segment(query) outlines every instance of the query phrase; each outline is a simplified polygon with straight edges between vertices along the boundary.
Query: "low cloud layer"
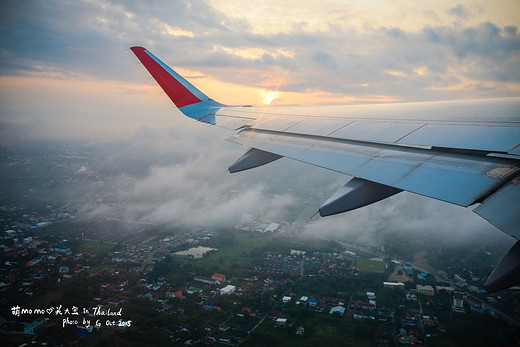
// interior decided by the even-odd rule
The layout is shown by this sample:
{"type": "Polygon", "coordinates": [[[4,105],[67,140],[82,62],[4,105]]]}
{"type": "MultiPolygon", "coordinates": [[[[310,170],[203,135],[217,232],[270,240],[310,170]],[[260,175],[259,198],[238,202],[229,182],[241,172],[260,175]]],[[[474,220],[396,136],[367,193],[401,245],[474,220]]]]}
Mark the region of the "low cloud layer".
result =
{"type": "Polygon", "coordinates": [[[405,235],[424,235],[433,240],[442,240],[454,244],[470,243],[479,238],[507,241],[508,237],[468,209],[405,192],[372,205],[339,215],[323,218],[311,217],[320,205],[347,181],[349,177],[287,159],[283,159],[256,169],[234,174],[226,173],[227,167],[243,153],[241,149],[223,140],[222,134],[204,126],[194,125],[198,135],[205,134],[204,141],[196,135],[178,133],[173,128],[161,134],[144,129],[137,133],[134,140],[109,152],[116,158],[109,158],[98,168],[107,166],[122,167],[123,173],[119,174],[111,181],[110,188],[100,194],[103,199],[93,202],[91,198],[83,207],[82,214],[91,218],[121,218],[130,226],[135,222],[168,227],[196,228],[231,227],[240,222],[244,214],[253,215],[256,220],[265,222],[286,220],[295,223],[296,230],[304,236],[351,240],[372,244],[380,244],[384,234],[405,235]],[[126,167],[143,167],[141,172],[127,173],[126,167]]]}
{"type": "Polygon", "coordinates": [[[117,177],[103,201],[86,204],[81,212],[93,218],[121,216],[128,222],[142,222],[165,226],[206,227],[232,226],[239,223],[243,214],[251,214],[262,220],[278,220],[282,218],[292,200],[291,195],[282,193],[276,197],[266,192],[263,182],[251,182],[246,175],[232,175],[226,172],[228,166],[242,154],[241,150],[224,142],[222,138],[203,126],[196,126],[201,130],[209,130],[204,140],[198,141],[196,136],[189,138],[179,138],[173,129],[166,136],[143,129],[136,134],[136,141],[125,150],[117,152],[117,162],[123,163],[131,159],[135,168],[144,165],[148,167],[145,174],[131,175],[124,173],[117,177]],[[144,132],[152,132],[144,136],[144,132]]]}
{"type": "Polygon", "coordinates": [[[328,238],[346,239],[371,244],[380,244],[384,233],[389,233],[395,235],[414,235],[411,237],[445,242],[452,245],[472,243],[482,238],[486,240],[501,240],[506,242],[511,238],[474,213],[469,209],[406,192],[403,192],[393,197],[369,206],[350,212],[335,216],[318,219],[306,225],[304,234],[310,236],[317,236],[328,238]]]}

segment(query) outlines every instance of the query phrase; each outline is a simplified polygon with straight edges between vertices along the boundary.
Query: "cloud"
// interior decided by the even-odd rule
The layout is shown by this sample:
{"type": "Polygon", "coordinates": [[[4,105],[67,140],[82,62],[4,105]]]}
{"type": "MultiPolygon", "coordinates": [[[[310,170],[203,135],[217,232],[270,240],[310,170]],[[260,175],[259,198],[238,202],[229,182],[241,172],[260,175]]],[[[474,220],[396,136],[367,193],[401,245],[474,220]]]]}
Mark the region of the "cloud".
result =
{"type": "Polygon", "coordinates": [[[172,227],[207,227],[232,226],[236,224],[244,213],[255,215],[262,220],[280,220],[292,204],[293,199],[290,194],[282,192],[276,196],[268,192],[261,180],[253,180],[247,175],[232,175],[225,172],[228,166],[243,153],[240,149],[222,140],[219,135],[201,126],[195,128],[208,131],[197,136],[179,132],[172,128],[164,134],[145,128],[138,130],[132,142],[121,144],[106,144],[102,148],[109,151],[104,162],[98,162],[95,167],[89,168],[95,172],[108,172],[107,181],[102,187],[91,187],[89,194],[102,197],[102,201],[88,198],[81,210],[83,216],[90,219],[109,218],[121,218],[129,225],[136,222],[172,227]]]}
{"type": "MultiPolygon", "coordinates": [[[[342,214],[325,218],[311,217],[320,205],[348,180],[346,176],[287,159],[282,159],[261,167],[232,175],[225,172],[228,166],[244,153],[239,148],[223,140],[222,134],[210,128],[195,125],[190,129],[181,130],[173,126],[163,132],[145,128],[138,130],[132,140],[116,144],[105,144],[97,148],[99,159],[87,169],[104,174],[105,185],[99,186],[79,187],[79,191],[86,191],[89,195],[81,211],[82,218],[121,218],[130,230],[145,223],[170,228],[206,228],[231,227],[239,222],[243,214],[252,214],[260,221],[274,221],[287,220],[301,226],[302,236],[332,238],[376,244],[389,235],[414,235],[419,238],[456,244],[466,244],[480,238],[504,240],[508,237],[468,209],[405,192],[369,206],[342,214]]],[[[71,192],[76,199],[81,195],[71,192]]]]}
{"type": "Polygon", "coordinates": [[[330,217],[318,219],[306,225],[303,234],[307,236],[315,236],[355,241],[370,244],[381,244],[383,238],[389,235],[412,235],[416,238],[451,244],[467,244],[479,239],[510,241],[509,237],[475,214],[469,209],[427,198],[407,192],[403,192],[393,197],[357,210],[330,217]]]}
{"type": "Polygon", "coordinates": [[[449,14],[454,16],[458,18],[459,19],[466,19],[471,16],[471,12],[467,9],[467,7],[461,4],[458,4],[456,7],[452,8],[448,11],[449,14]]]}
{"type": "MultiPolygon", "coordinates": [[[[221,81],[244,86],[266,87],[265,76],[273,73],[291,78],[280,86],[280,91],[304,93],[311,91],[366,97],[370,95],[388,96],[400,100],[444,99],[516,95],[517,91],[510,86],[519,84],[518,68],[520,37],[513,23],[495,23],[465,5],[447,8],[447,12],[458,18],[480,18],[480,24],[454,25],[440,19],[410,29],[404,25],[386,24],[373,21],[369,11],[358,4],[346,5],[327,3],[313,10],[304,2],[298,11],[309,25],[292,25],[280,30],[260,32],[257,20],[247,13],[231,12],[241,9],[239,5],[214,2],[176,0],[167,2],[108,1],[63,3],[59,1],[33,2],[23,3],[8,1],[2,3],[0,35],[2,74],[16,75],[48,70],[69,74],[86,75],[100,79],[143,83],[143,75],[127,47],[141,43],[172,66],[188,68],[221,81]],[[361,27],[352,19],[356,13],[368,21],[361,27]],[[252,57],[240,53],[253,50],[265,51],[263,55],[252,57]],[[404,72],[400,78],[386,74],[388,70],[404,72]],[[333,14],[328,23],[321,17],[322,13],[333,14]],[[427,72],[420,75],[412,73],[418,69],[427,72]],[[289,54],[280,54],[281,49],[289,54]],[[478,87],[484,84],[487,90],[478,87]]],[[[276,20],[277,14],[264,12],[272,5],[266,4],[266,8],[259,7],[253,13],[276,20]]],[[[407,22],[416,11],[413,7],[404,7],[407,22]]],[[[396,15],[394,9],[374,9],[377,13],[384,10],[396,15]]],[[[433,9],[420,10],[432,17],[433,9]]],[[[286,14],[287,21],[294,19],[286,14]]]]}

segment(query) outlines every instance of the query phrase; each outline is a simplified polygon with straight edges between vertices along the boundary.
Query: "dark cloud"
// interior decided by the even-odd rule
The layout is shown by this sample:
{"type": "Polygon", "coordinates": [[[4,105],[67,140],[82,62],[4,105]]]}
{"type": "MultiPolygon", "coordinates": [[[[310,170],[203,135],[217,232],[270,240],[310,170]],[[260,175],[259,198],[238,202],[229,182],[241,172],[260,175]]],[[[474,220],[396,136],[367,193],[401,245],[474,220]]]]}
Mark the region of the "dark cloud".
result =
{"type": "Polygon", "coordinates": [[[452,15],[460,19],[466,19],[470,17],[471,16],[471,12],[467,9],[467,7],[461,4],[458,4],[456,7],[452,8],[448,11],[448,14],[452,15]]]}

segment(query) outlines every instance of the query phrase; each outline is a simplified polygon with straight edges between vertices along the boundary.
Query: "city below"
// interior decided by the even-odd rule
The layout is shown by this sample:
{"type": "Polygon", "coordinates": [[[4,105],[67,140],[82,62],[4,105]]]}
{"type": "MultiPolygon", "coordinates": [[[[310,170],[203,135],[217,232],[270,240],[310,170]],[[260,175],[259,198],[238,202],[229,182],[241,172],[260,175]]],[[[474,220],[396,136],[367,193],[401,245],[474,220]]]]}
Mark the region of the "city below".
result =
{"type": "MultiPolygon", "coordinates": [[[[95,150],[49,145],[48,153],[5,151],[2,157],[3,196],[0,208],[2,235],[0,242],[2,309],[0,316],[0,339],[3,346],[91,346],[108,345],[147,346],[151,345],[312,346],[323,344],[347,346],[516,346],[520,340],[520,287],[488,295],[482,285],[501,255],[508,249],[506,240],[489,240],[475,245],[435,239],[433,235],[419,231],[414,235],[389,232],[371,244],[348,237],[310,236],[302,232],[310,222],[291,217],[270,219],[250,213],[242,213],[231,226],[197,227],[158,225],[147,221],[114,214],[94,214],[75,195],[62,193],[69,188],[87,191],[91,194],[82,198],[97,209],[106,204],[116,209],[123,203],[110,200],[110,189],[123,173],[102,173],[92,170],[95,150]],[[34,175],[34,167],[39,167],[40,177],[34,175]],[[26,192],[21,198],[14,190],[26,192]]],[[[127,180],[136,180],[140,173],[136,173],[127,180]]]]}

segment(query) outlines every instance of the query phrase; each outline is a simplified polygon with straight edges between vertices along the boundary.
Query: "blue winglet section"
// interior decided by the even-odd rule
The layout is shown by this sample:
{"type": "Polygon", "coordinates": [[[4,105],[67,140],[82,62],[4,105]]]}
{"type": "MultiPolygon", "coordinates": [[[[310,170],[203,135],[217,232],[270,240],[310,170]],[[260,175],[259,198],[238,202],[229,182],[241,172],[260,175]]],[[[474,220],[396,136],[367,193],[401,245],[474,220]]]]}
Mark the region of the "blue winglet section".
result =
{"type": "Polygon", "coordinates": [[[197,103],[178,108],[180,111],[188,117],[208,124],[215,125],[215,115],[217,111],[225,105],[219,103],[213,100],[209,99],[208,101],[197,103]]]}

